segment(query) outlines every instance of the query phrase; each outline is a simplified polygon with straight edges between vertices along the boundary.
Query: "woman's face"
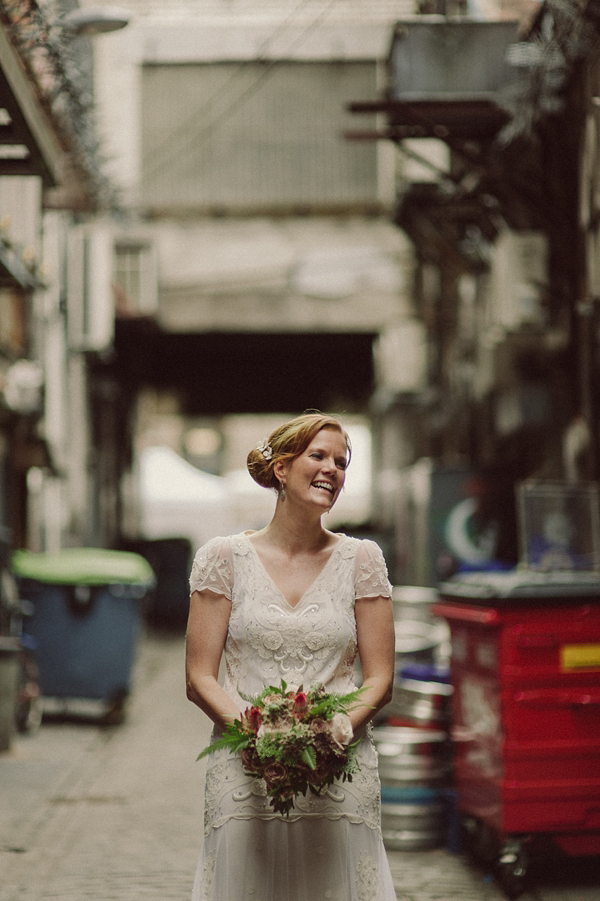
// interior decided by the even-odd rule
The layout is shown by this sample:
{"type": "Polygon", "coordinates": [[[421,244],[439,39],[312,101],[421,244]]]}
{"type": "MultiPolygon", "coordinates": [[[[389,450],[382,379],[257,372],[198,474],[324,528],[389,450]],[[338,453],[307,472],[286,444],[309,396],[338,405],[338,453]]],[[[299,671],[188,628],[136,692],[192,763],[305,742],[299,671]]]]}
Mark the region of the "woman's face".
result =
{"type": "Polygon", "coordinates": [[[326,512],[333,506],[344,484],[347,461],[347,449],[345,436],[337,430],[325,428],[320,430],[303,452],[283,466],[286,492],[286,496],[303,503],[310,504],[326,512]]]}

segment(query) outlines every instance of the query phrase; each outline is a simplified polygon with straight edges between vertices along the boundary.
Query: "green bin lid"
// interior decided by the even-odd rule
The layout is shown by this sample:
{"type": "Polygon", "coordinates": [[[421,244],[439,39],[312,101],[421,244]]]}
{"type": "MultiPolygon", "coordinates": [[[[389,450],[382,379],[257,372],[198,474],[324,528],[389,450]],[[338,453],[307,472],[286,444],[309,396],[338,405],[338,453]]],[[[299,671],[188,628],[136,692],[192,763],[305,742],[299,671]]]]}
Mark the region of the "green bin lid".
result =
{"type": "Polygon", "coordinates": [[[25,550],[18,550],[12,555],[11,568],[15,576],[52,584],[90,585],[127,584],[143,584],[149,587],[154,584],[155,578],[153,570],[145,558],[136,553],[98,548],[69,548],[56,552],[36,553],[25,550]]]}

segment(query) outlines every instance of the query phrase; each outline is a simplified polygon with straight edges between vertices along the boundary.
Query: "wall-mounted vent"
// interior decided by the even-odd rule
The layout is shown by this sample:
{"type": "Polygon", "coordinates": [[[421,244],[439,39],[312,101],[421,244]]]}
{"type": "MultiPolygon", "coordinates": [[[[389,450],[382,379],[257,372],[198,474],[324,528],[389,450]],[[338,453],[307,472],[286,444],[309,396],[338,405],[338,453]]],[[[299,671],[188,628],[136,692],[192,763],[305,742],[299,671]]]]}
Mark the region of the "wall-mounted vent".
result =
{"type": "Polygon", "coordinates": [[[110,226],[106,223],[97,223],[75,226],[69,234],[67,286],[68,329],[69,345],[72,350],[91,351],[103,351],[113,343],[115,307],[112,285],[113,259],[113,238],[110,226]]]}

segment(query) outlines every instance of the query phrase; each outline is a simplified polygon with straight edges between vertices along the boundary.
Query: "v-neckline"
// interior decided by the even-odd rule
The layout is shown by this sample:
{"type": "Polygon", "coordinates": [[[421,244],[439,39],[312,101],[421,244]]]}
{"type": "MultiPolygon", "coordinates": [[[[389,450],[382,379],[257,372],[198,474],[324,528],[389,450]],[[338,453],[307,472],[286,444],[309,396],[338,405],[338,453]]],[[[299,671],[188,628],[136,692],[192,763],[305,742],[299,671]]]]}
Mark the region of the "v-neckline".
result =
{"type": "Polygon", "coordinates": [[[264,574],[284,601],[291,610],[297,609],[302,603],[305,598],[323,576],[340,546],[347,536],[341,535],[339,538],[327,560],[319,572],[298,600],[296,604],[292,605],[287,598],[268,571],[257,550],[249,539],[250,533],[242,533],[264,574]]]}

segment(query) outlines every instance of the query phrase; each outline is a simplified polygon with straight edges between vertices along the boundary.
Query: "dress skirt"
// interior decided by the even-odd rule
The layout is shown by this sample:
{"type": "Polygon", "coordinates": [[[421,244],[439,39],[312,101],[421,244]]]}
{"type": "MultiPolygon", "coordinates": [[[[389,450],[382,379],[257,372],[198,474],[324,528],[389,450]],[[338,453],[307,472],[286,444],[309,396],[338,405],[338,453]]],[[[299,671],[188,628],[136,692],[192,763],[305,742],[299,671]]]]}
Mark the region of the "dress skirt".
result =
{"type": "Polygon", "coordinates": [[[396,897],[388,864],[380,834],[362,824],[354,824],[342,819],[333,823],[324,819],[288,821],[278,820],[231,821],[211,831],[205,842],[197,870],[192,897],[193,901],[381,901],[395,901],[396,897]]]}
{"type": "Polygon", "coordinates": [[[334,783],[322,795],[298,796],[289,817],[274,812],[270,806],[263,781],[245,774],[239,757],[219,750],[208,759],[206,783],[205,836],[193,888],[192,901],[397,901],[380,827],[380,788],[375,750],[369,737],[362,741],[357,751],[360,769],[351,782],[334,783]]]}

